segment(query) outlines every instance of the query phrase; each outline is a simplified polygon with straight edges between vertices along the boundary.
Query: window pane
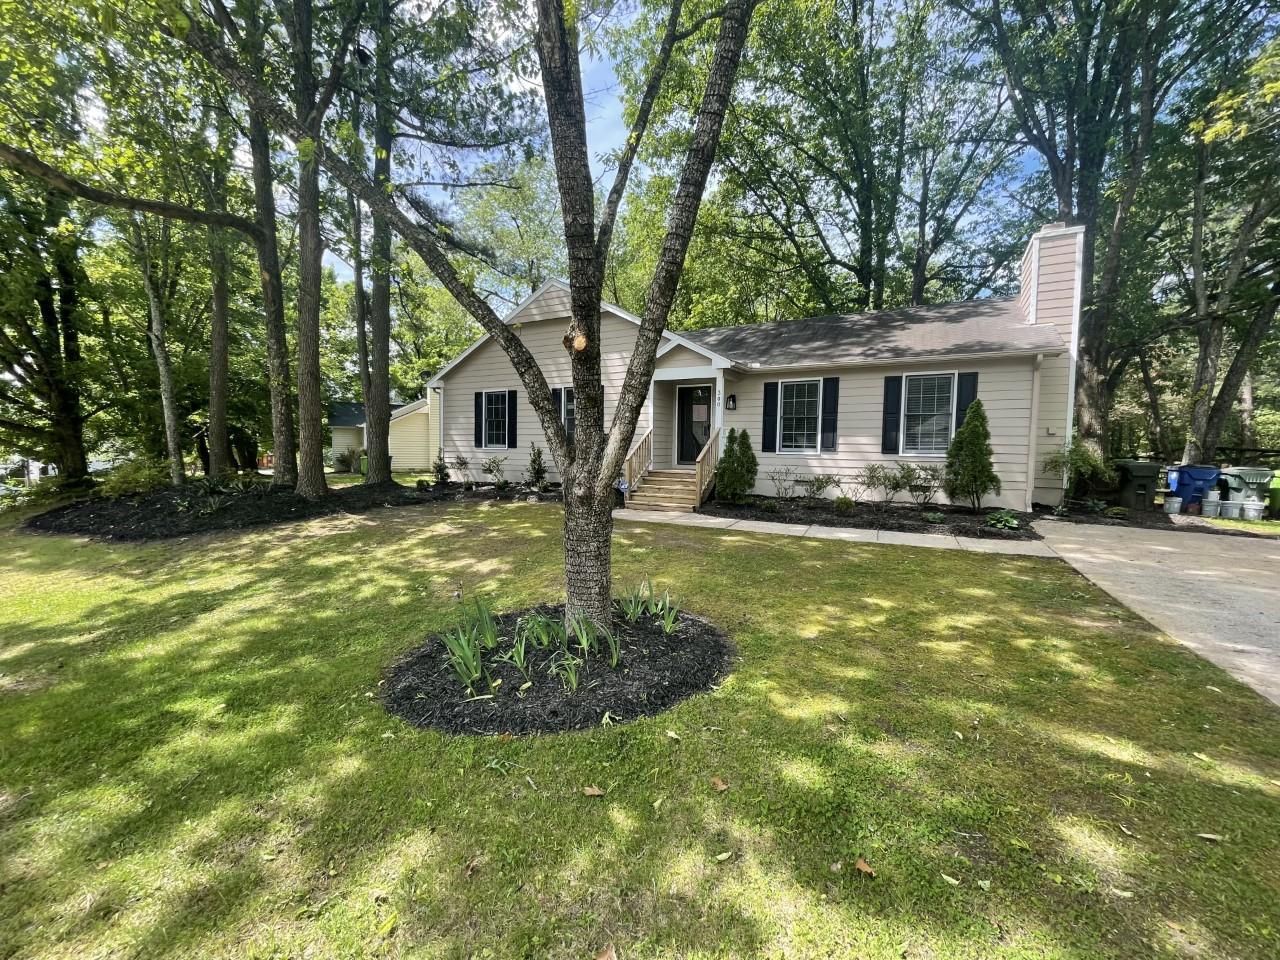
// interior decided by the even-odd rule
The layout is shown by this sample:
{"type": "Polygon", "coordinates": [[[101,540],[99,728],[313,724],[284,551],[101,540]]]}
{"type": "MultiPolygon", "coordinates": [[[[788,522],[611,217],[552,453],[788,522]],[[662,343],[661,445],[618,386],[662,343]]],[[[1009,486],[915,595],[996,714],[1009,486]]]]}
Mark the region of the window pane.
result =
{"type": "Polygon", "coordinates": [[[816,450],[818,445],[820,381],[782,383],[781,401],[780,450],[816,450]]]}
{"type": "Polygon", "coordinates": [[[949,375],[927,375],[907,377],[903,437],[903,451],[908,454],[945,455],[950,442],[952,423],[951,410],[953,377],[949,375]]]}
{"type": "Polygon", "coordinates": [[[505,447],[507,443],[506,404],[506,392],[493,392],[485,394],[485,445],[493,447],[505,447]]]}
{"type": "Polygon", "coordinates": [[[575,392],[573,388],[567,388],[563,391],[564,403],[564,422],[568,442],[572,444],[574,439],[576,420],[576,407],[575,392]]]}

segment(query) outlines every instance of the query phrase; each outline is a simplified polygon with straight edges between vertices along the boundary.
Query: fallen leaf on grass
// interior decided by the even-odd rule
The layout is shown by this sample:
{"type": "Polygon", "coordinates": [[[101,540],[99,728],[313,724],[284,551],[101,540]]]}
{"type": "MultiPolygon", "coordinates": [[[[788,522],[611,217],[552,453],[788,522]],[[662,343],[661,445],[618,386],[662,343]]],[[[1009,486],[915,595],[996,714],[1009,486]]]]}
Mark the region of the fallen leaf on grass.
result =
{"type": "Polygon", "coordinates": [[[870,878],[874,878],[877,872],[867,863],[863,857],[859,856],[855,862],[855,867],[858,872],[870,878]]]}
{"type": "Polygon", "coordinates": [[[603,789],[595,785],[583,787],[582,794],[588,797],[601,797],[605,796],[606,791],[603,789]]]}
{"type": "Polygon", "coordinates": [[[954,730],[953,732],[955,736],[958,740],[963,741],[964,737],[962,733],[958,730],[954,730]]]}
{"type": "Polygon", "coordinates": [[[660,797],[652,802],[652,807],[655,812],[659,810],[662,805],[664,801],[664,797],[660,797]]]}
{"type": "Polygon", "coordinates": [[[1138,835],[1124,824],[1120,822],[1119,827],[1123,833],[1127,836],[1134,838],[1138,838],[1138,835]]]}
{"type": "Polygon", "coordinates": [[[669,729],[665,731],[667,737],[675,741],[679,741],[681,737],[673,731],[669,729]]]}
{"type": "Polygon", "coordinates": [[[977,881],[978,886],[984,891],[989,891],[991,888],[991,881],[986,879],[982,879],[977,881]]]}
{"type": "Polygon", "coordinates": [[[471,877],[480,864],[481,860],[480,855],[473,855],[467,862],[464,868],[464,877],[471,877]]]}
{"type": "Polygon", "coordinates": [[[1192,754],[1195,758],[1207,763],[1211,763],[1213,762],[1210,757],[1202,753],[1196,752],[1192,754]]]}
{"type": "Polygon", "coordinates": [[[1221,689],[1215,686],[1211,685],[1207,685],[1206,689],[1218,693],[1222,693],[1221,689]]]}
{"type": "Polygon", "coordinates": [[[1134,892],[1116,888],[1111,888],[1111,894],[1122,899],[1128,899],[1134,896],[1134,892]]]}
{"type": "Polygon", "coordinates": [[[722,793],[728,789],[728,784],[719,777],[712,777],[710,781],[715,790],[722,793]]]}
{"type": "Polygon", "coordinates": [[[837,873],[841,871],[842,867],[842,862],[838,861],[830,864],[829,868],[832,873],[837,873]]]}
{"type": "Polygon", "coordinates": [[[1195,836],[1202,839],[1213,842],[1223,842],[1224,836],[1212,833],[1199,833],[1195,836]]]}
{"type": "Polygon", "coordinates": [[[729,860],[733,855],[733,851],[727,851],[719,853],[715,857],[716,862],[723,862],[729,860]]]}
{"type": "Polygon", "coordinates": [[[618,956],[614,944],[609,944],[596,955],[595,960],[618,960],[618,956]]]}
{"type": "Polygon", "coordinates": [[[961,881],[944,873],[941,873],[942,879],[952,886],[960,886],[961,881]]]}
{"type": "Polygon", "coordinates": [[[394,911],[381,926],[378,932],[379,938],[386,938],[393,932],[398,922],[398,915],[394,911]]]}

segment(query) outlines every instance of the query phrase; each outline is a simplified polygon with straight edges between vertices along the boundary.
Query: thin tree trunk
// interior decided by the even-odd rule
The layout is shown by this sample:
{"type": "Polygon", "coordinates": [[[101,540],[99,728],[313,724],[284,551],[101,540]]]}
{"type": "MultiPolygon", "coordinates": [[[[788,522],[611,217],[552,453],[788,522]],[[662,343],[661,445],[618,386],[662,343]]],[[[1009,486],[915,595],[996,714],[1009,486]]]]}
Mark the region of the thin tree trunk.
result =
{"type": "Polygon", "coordinates": [[[1159,392],[1150,368],[1149,360],[1143,352],[1139,357],[1139,365],[1148,401],[1152,444],[1155,451],[1165,462],[1171,462],[1173,458],[1173,451],[1164,422],[1159,392]]]}
{"type": "Polygon", "coordinates": [[[1246,330],[1234,357],[1224,376],[1207,418],[1202,445],[1202,457],[1214,458],[1228,418],[1246,376],[1275,318],[1280,301],[1280,284],[1273,286],[1271,298],[1257,312],[1246,330]]]}
{"type": "Polygon", "coordinates": [[[182,485],[184,478],[184,471],[172,366],[167,344],[164,306],[154,271],[147,240],[135,223],[135,242],[148,304],[148,318],[147,337],[158,375],[166,450],[169,461],[170,482],[175,486],[182,485]]]}
{"type": "MultiPolygon", "coordinates": [[[[227,390],[229,359],[228,328],[229,298],[229,259],[225,232],[220,228],[210,228],[208,232],[211,280],[211,325],[209,362],[208,473],[215,478],[228,472],[230,466],[227,415],[227,390]]],[[[216,157],[212,179],[213,207],[220,210],[226,206],[226,172],[216,157]]]]}
{"type": "MultiPolygon", "coordinates": [[[[392,245],[391,226],[386,216],[375,210],[373,214],[373,230],[371,250],[371,267],[372,279],[369,318],[369,384],[365,399],[368,466],[365,483],[372,485],[392,482],[388,439],[390,412],[389,383],[389,353],[391,294],[391,265],[392,245]]],[[[375,187],[387,191],[391,182],[391,164],[393,109],[391,103],[391,0],[377,0],[376,14],[374,162],[373,171],[375,187]]]]}
{"type": "Polygon", "coordinates": [[[1254,407],[1254,398],[1252,376],[1251,372],[1246,372],[1241,386],[1239,400],[1239,410],[1241,433],[1241,446],[1247,449],[1253,447],[1255,442],[1254,407]]]}
{"type": "MultiPolygon", "coordinates": [[[[88,477],[88,461],[84,437],[84,416],[80,385],[82,356],[79,337],[80,281],[82,274],[78,261],[76,242],[68,237],[53,242],[52,259],[59,282],[57,311],[60,346],[60,359],[57,378],[50,395],[55,459],[61,477],[68,481],[81,481],[88,477]]],[[[53,351],[58,352],[58,344],[53,344],[53,351]]]]}

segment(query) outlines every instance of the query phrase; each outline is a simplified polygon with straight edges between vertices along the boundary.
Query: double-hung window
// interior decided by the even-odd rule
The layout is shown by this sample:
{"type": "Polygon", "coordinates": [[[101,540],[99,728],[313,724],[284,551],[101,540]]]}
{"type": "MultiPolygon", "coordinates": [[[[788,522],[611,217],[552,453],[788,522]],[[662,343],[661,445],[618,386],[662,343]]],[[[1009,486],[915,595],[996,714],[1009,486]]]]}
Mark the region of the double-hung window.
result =
{"type": "Polygon", "coordinates": [[[563,420],[568,443],[572,445],[574,441],[576,420],[576,407],[575,392],[573,388],[565,388],[562,393],[563,415],[563,420]]]}
{"type": "Polygon", "coordinates": [[[909,375],[905,377],[902,434],[902,454],[918,456],[945,456],[951,440],[954,420],[955,374],[909,375]]]}
{"type": "Polygon", "coordinates": [[[801,381],[782,381],[780,388],[779,421],[779,451],[792,452],[818,451],[821,380],[805,380],[801,381]]]}
{"type": "Polygon", "coordinates": [[[507,419],[507,390],[487,392],[484,395],[484,446],[506,448],[508,444],[507,419]]]}

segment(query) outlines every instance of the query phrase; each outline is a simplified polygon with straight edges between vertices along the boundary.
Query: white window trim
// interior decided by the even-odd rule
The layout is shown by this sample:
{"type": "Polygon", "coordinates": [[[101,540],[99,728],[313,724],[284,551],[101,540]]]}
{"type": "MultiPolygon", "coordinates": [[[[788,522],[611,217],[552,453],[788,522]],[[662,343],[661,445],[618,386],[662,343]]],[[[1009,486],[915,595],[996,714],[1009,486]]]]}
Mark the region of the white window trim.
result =
{"type": "MultiPolygon", "coordinates": [[[[822,436],[823,388],[824,377],[803,377],[801,378],[791,378],[778,381],[778,402],[776,432],[776,454],[786,456],[806,456],[823,453],[821,448],[822,436]],[[783,450],[782,444],[783,385],[790,383],[814,383],[818,384],[817,428],[815,446],[811,448],[791,449],[783,450]]],[[[837,451],[826,451],[826,453],[834,453],[837,451]]]]}
{"type": "Polygon", "coordinates": [[[482,438],[484,442],[481,449],[510,449],[506,437],[509,437],[509,424],[507,420],[510,411],[506,408],[508,389],[494,390],[483,391],[482,414],[482,438]],[[504,441],[499,445],[493,445],[488,442],[489,435],[488,430],[489,415],[488,399],[489,395],[502,395],[504,405],[504,441]]]}
{"type": "Polygon", "coordinates": [[[577,414],[576,401],[576,392],[574,386],[568,386],[559,388],[560,408],[558,411],[562,426],[566,432],[566,438],[568,438],[568,423],[567,419],[568,399],[568,392],[575,392],[575,439],[576,437],[576,418],[577,414]]]}
{"type": "MultiPolygon", "coordinates": [[[[682,466],[693,466],[693,463],[682,463],[679,459],[679,391],[683,389],[692,389],[700,387],[710,387],[712,398],[708,406],[713,406],[715,402],[716,391],[714,382],[706,382],[684,383],[675,384],[674,389],[672,413],[673,419],[672,429],[673,436],[672,463],[677,470],[682,466]]],[[[712,428],[714,431],[714,408],[712,414],[712,428]]]]}
{"type": "Polygon", "coordinates": [[[950,400],[950,417],[948,423],[948,447],[954,438],[955,432],[955,421],[958,387],[958,371],[937,370],[939,371],[922,371],[903,375],[900,402],[899,443],[898,456],[917,460],[945,460],[947,453],[936,454],[907,452],[905,448],[906,433],[905,424],[908,380],[913,378],[950,376],[952,382],[950,400]]]}

